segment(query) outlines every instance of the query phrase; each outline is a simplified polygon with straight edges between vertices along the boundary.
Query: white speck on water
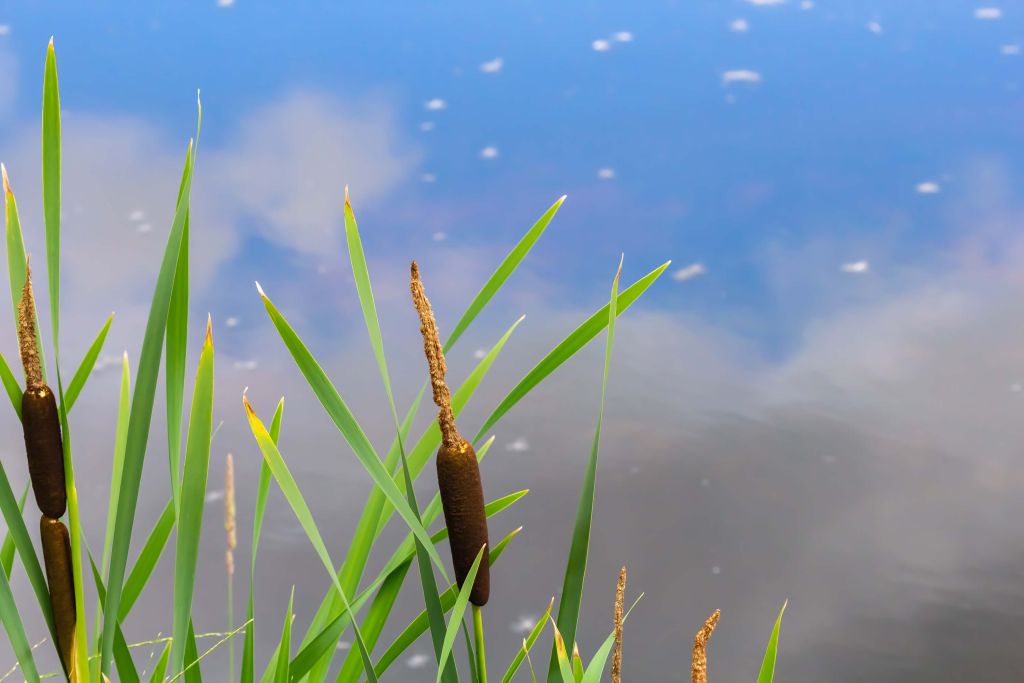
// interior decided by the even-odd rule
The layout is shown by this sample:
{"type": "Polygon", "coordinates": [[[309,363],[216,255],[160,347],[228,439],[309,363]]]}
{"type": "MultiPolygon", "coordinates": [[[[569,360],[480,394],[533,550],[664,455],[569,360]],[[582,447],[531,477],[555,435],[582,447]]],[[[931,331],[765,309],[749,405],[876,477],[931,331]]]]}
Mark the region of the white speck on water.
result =
{"type": "Polygon", "coordinates": [[[233,317],[228,317],[225,321],[225,326],[228,328],[232,328],[236,327],[239,323],[239,318],[231,316],[233,317]]]}
{"type": "Polygon", "coordinates": [[[443,110],[447,107],[447,103],[444,99],[438,98],[434,98],[429,100],[424,103],[424,107],[429,111],[438,111],[443,110]]]}
{"type": "Polygon", "coordinates": [[[719,575],[721,572],[720,566],[714,565],[711,570],[713,575],[719,575]]]}
{"type": "Polygon", "coordinates": [[[479,154],[481,159],[490,160],[496,159],[499,155],[499,151],[497,147],[491,146],[487,146],[482,149],[479,154]]]}
{"type": "Polygon", "coordinates": [[[494,74],[500,72],[503,67],[503,60],[500,56],[494,59],[480,64],[480,71],[489,74],[494,74]]]}
{"type": "Polygon", "coordinates": [[[974,12],[974,17],[979,20],[999,20],[1002,16],[1002,12],[1001,8],[991,7],[976,8],[974,12]]]}
{"type": "Polygon", "coordinates": [[[424,121],[419,124],[419,130],[423,132],[429,132],[434,130],[435,126],[434,122],[430,121],[424,121]]]}
{"type": "Polygon", "coordinates": [[[761,74],[757,71],[746,69],[737,69],[724,72],[722,76],[722,81],[723,85],[727,86],[733,83],[760,83],[762,79],[761,74]]]}
{"type": "Polygon", "coordinates": [[[233,365],[234,369],[239,370],[253,370],[258,366],[258,362],[253,359],[248,360],[241,360],[235,361],[233,365]]]}
{"type": "Polygon", "coordinates": [[[747,32],[749,29],[749,24],[744,18],[739,18],[732,21],[729,25],[730,30],[734,32],[743,33],[747,32]]]}
{"type": "Polygon", "coordinates": [[[870,265],[868,261],[864,260],[844,263],[841,266],[842,272],[850,274],[862,274],[867,273],[870,269],[870,265]]]}
{"type": "Polygon", "coordinates": [[[932,181],[925,181],[917,184],[915,190],[921,194],[935,194],[939,193],[941,189],[939,183],[932,181]]]}
{"type": "Polygon", "coordinates": [[[706,273],[706,269],[703,263],[697,262],[679,269],[673,273],[673,279],[679,282],[686,281],[706,273]]]}
{"type": "Polygon", "coordinates": [[[145,213],[143,209],[134,209],[129,215],[129,220],[136,222],[143,220],[145,216],[145,213]]]}
{"type": "Polygon", "coordinates": [[[813,0],[803,0],[800,4],[800,10],[810,10],[814,8],[814,4],[813,0]]]}
{"type": "Polygon", "coordinates": [[[340,640],[336,646],[336,650],[345,651],[350,649],[351,645],[348,641],[340,640]]]}
{"type": "Polygon", "coordinates": [[[785,4],[785,0],[746,0],[749,4],[757,6],[773,6],[785,4]]]}
{"type": "Polygon", "coordinates": [[[612,35],[612,40],[622,43],[628,43],[634,41],[634,36],[632,32],[628,31],[618,31],[612,35]]]}
{"type": "Polygon", "coordinates": [[[148,223],[142,223],[137,226],[137,232],[141,234],[146,234],[152,231],[152,224],[148,223]]]}
{"type": "Polygon", "coordinates": [[[528,441],[523,437],[519,437],[505,445],[506,451],[515,452],[523,452],[528,451],[530,447],[528,441]]]}
{"type": "Polygon", "coordinates": [[[432,234],[432,240],[435,242],[443,242],[446,238],[446,233],[442,231],[438,231],[432,234]]]}
{"type": "Polygon", "coordinates": [[[1019,56],[1021,53],[1021,46],[1017,44],[1007,44],[1001,46],[1000,53],[1004,56],[1019,56]]]}
{"type": "Polygon", "coordinates": [[[11,27],[7,24],[0,24],[0,36],[8,36],[11,32],[11,27]]]}
{"type": "Polygon", "coordinates": [[[233,6],[235,0],[217,0],[218,7],[225,8],[233,6]]]}
{"type": "Polygon", "coordinates": [[[597,39],[592,42],[591,46],[594,51],[603,52],[610,50],[611,46],[610,40],[602,39],[597,39]]]}
{"type": "Polygon", "coordinates": [[[538,618],[534,615],[522,615],[510,624],[510,630],[514,633],[520,635],[528,633],[536,626],[538,618]]]}
{"type": "Polygon", "coordinates": [[[222,500],[224,497],[224,490],[220,489],[221,490],[216,490],[210,491],[206,494],[205,499],[205,503],[213,503],[222,500]]]}
{"type": "Polygon", "coordinates": [[[406,664],[409,669],[419,669],[425,666],[431,659],[425,654],[421,653],[415,653],[407,659],[406,664]]]}
{"type": "Polygon", "coordinates": [[[421,182],[426,183],[432,183],[436,182],[436,175],[428,172],[421,174],[420,178],[421,182]]]}
{"type": "Polygon", "coordinates": [[[481,348],[474,351],[473,356],[475,360],[481,360],[486,357],[487,351],[481,348]]]}
{"type": "Polygon", "coordinates": [[[882,33],[883,30],[879,22],[875,21],[872,21],[867,23],[867,29],[872,33],[877,35],[882,33]]]}
{"type": "Polygon", "coordinates": [[[615,170],[609,167],[605,167],[598,170],[597,175],[598,178],[604,180],[610,180],[615,178],[615,170]]]}

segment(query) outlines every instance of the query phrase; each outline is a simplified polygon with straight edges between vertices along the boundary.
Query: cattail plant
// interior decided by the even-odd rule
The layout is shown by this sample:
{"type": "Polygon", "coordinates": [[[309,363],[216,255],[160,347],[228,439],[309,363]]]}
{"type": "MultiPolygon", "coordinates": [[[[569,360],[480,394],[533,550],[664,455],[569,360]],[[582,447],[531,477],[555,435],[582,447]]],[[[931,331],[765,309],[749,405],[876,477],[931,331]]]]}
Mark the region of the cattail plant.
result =
{"type": "MultiPolygon", "coordinates": [[[[436,323],[420,277],[418,266],[414,260],[411,266],[411,289],[413,301],[420,319],[434,402],[439,408],[438,420],[442,437],[442,443],[436,458],[440,498],[449,534],[449,541],[457,583],[461,588],[482,547],[488,544],[488,532],[480,473],[476,454],[471,444],[464,439],[457,429],[451,404],[451,395],[445,379],[447,369],[436,323]]],[[[484,553],[469,598],[474,607],[482,607],[487,603],[489,596],[489,571],[488,556],[484,553]]]]}
{"type": "Polygon", "coordinates": [[[21,406],[23,430],[31,482],[37,505],[43,514],[40,521],[40,533],[51,606],[61,659],[66,671],[72,671],[72,653],[76,621],[73,573],[69,532],[59,519],[66,511],[67,501],[61,430],[55,396],[44,380],[39,352],[35,307],[30,268],[26,263],[26,277],[18,307],[18,327],[19,347],[26,380],[21,406]]]}
{"type": "Polygon", "coordinates": [[[620,571],[616,591],[613,620],[614,628],[614,647],[611,668],[611,683],[621,683],[622,646],[624,598],[627,576],[627,570],[624,565],[620,571]]]}
{"type": "Polygon", "coordinates": [[[707,647],[720,616],[720,610],[715,610],[708,618],[696,635],[694,641],[692,657],[691,683],[707,683],[707,647]]]}

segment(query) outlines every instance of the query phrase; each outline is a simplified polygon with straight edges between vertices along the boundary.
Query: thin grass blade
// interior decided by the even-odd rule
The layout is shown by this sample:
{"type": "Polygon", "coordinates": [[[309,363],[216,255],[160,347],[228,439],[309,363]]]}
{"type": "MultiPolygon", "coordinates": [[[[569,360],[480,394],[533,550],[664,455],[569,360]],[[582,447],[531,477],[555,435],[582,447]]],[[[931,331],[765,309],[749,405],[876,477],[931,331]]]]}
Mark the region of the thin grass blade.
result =
{"type": "Polygon", "coordinates": [[[55,347],[59,347],[60,243],[61,193],[61,135],[60,102],[54,46],[52,37],[47,49],[44,77],[42,114],[42,194],[46,241],[48,285],[51,322],[55,347]]]}
{"type": "Polygon", "coordinates": [[[778,644],[782,618],[788,602],[787,600],[783,605],[775,622],[770,638],[768,642],[760,671],[757,679],[757,683],[772,683],[774,676],[778,648],[778,644]]]}
{"type": "Polygon", "coordinates": [[[295,590],[293,585],[291,591],[287,611],[282,629],[282,633],[277,650],[278,654],[274,678],[275,683],[287,683],[289,680],[289,669],[291,642],[291,631],[293,611],[294,594],[295,590]]]}
{"type": "MultiPolygon", "coordinates": [[[[443,669],[446,664],[452,648],[466,609],[480,563],[487,548],[482,546],[474,562],[466,576],[463,587],[459,592],[454,604],[439,658],[439,668],[443,669]]],[[[437,683],[441,681],[443,674],[443,670],[439,670],[436,679],[437,683]]]]}
{"type": "Polygon", "coordinates": [[[64,395],[69,413],[85,385],[94,367],[98,357],[102,349],[114,317],[112,312],[84,356],[71,381],[64,395]]]}
{"type": "Polygon", "coordinates": [[[189,294],[189,215],[186,214],[169,304],[166,331],[165,381],[169,472],[172,494],[176,511],[180,506],[180,456],[187,342],[189,294]]]}
{"type": "Polygon", "coordinates": [[[554,598],[552,598],[545,612],[537,622],[526,639],[524,639],[524,645],[518,651],[502,678],[500,683],[509,683],[515,675],[519,668],[538,638],[549,619],[554,605],[554,598]]]}
{"type": "Polygon", "coordinates": [[[149,680],[152,683],[162,683],[166,678],[170,655],[170,645],[169,641],[164,648],[149,680]]]}
{"type": "Polygon", "coordinates": [[[147,538],[131,571],[125,581],[121,599],[119,603],[118,621],[123,621],[127,618],[132,608],[144,589],[168,541],[170,535],[175,525],[175,513],[173,505],[173,501],[169,500],[147,538]]]}

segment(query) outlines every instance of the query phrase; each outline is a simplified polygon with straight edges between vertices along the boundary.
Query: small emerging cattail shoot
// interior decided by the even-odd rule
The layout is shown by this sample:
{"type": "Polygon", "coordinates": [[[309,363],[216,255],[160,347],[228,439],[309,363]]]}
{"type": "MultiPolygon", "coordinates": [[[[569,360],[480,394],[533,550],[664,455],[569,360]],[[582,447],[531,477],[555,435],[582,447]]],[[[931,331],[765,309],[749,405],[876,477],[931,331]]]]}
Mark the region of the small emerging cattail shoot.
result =
{"type": "Polygon", "coordinates": [[[40,521],[40,532],[47,580],[54,622],[58,640],[58,648],[66,671],[71,671],[73,646],[76,621],[70,540],[68,531],[64,524],[58,520],[49,518],[44,514],[40,521]]]}
{"type": "Polygon", "coordinates": [[[30,476],[34,493],[39,509],[47,516],[53,519],[61,518],[66,510],[66,492],[61,431],[58,411],[54,395],[43,379],[42,367],[38,349],[35,306],[31,282],[31,271],[26,265],[26,278],[18,308],[18,332],[20,353],[25,373],[26,385],[22,400],[22,423],[30,476]]]}
{"type": "Polygon", "coordinates": [[[720,610],[715,610],[709,617],[695,637],[693,647],[691,677],[692,683],[707,683],[707,647],[711,636],[716,626],[720,616],[720,610]]]}
{"type": "Polygon", "coordinates": [[[624,597],[627,575],[627,570],[624,565],[620,571],[616,591],[613,620],[614,628],[614,646],[611,669],[611,683],[621,683],[622,642],[624,597]]]}
{"type": "MultiPolygon", "coordinates": [[[[457,583],[461,588],[482,546],[488,545],[488,531],[480,473],[476,454],[471,444],[464,439],[456,428],[450,392],[445,379],[447,369],[436,323],[420,277],[418,266],[414,260],[411,266],[411,291],[414,304],[420,319],[434,402],[439,408],[438,420],[442,437],[442,444],[437,455],[437,468],[440,497],[449,534],[449,540],[457,583]]],[[[486,552],[481,561],[470,595],[470,602],[477,607],[485,605],[489,598],[489,562],[486,552]]]]}

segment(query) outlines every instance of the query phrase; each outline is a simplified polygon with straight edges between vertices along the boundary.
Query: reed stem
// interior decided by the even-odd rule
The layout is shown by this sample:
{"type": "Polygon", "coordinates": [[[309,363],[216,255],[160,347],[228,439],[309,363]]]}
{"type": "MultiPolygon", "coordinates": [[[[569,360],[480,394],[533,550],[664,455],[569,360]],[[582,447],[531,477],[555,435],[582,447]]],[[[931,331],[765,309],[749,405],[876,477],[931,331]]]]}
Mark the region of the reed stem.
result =
{"type": "Polygon", "coordinates": [[[487,672],[485,648],[485,642],[483,629],[482,608],[474,604],[472,607],[474,626],[474,643],[477,662],[476,663],[480,683],[487,683],[487,672]]]}

